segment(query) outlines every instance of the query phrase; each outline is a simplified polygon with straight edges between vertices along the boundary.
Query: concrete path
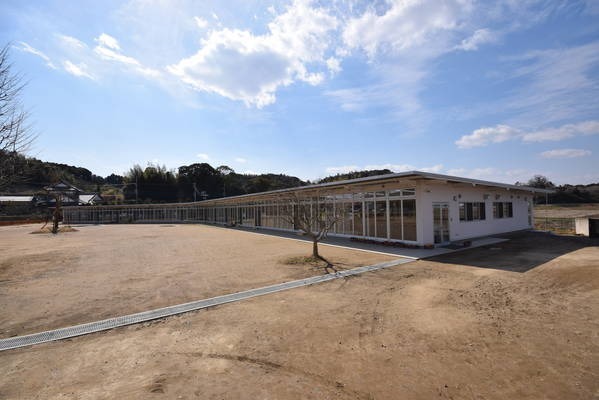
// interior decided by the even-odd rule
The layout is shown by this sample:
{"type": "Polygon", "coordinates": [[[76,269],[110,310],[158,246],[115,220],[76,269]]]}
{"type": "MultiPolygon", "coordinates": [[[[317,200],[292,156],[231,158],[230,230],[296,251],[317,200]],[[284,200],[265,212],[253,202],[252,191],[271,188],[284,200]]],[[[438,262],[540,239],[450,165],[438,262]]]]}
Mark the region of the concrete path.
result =
{"type": "MultiPolygon", "coordinates": [[[[329,236],[319,244],[365,251],[376,253],[407,258],[415,260],[427,258],[450,253],[503,242],[509,240],[504,238],[487,237],[471,240],[471,245],[467,247],[458,247],[453,246],[443,247],[436,247],[431,249],[415,248],[416,249],[399,247],[387,246],[380,244],[365,243],[353,241],[348,238],[329,236]]],[[[295,240],[311,242],[311,239],[294,232],[282,231],[262,228],[256,229],[240,227],[233,228],[221,227],[224,229],[234,229],[257,234],[268,235],[295,240]]]]}

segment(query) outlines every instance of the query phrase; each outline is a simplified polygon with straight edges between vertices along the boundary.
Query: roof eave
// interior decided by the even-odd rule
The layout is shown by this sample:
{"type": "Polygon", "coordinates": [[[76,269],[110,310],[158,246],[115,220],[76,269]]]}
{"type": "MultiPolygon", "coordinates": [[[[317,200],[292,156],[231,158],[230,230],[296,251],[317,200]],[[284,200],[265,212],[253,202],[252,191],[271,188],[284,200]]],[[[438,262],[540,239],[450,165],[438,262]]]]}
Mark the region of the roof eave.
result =
{"type": "Polygon", "coordinates": [[[339,181],[329,182],[321,184],[310,185],[249,194],[200,201],[200,203],[207,203],[216,201],[233,200],[252,197],[273,195],[293,192],[315,190],[323,188],[339,187],[349,185],[353,185],[361,183],[374,183],[377,181],[384,181],[401,178],[406,179],[416,178],[470,184],[483,186],[504,188],[508,190],[516,190],[527,191],[535,193],[553,193],[553,190],[543,189],[526,186],[514,185],[488,181],[432,173],[413,170],[409,171],[390,174],[373,176],[339,181]]]}

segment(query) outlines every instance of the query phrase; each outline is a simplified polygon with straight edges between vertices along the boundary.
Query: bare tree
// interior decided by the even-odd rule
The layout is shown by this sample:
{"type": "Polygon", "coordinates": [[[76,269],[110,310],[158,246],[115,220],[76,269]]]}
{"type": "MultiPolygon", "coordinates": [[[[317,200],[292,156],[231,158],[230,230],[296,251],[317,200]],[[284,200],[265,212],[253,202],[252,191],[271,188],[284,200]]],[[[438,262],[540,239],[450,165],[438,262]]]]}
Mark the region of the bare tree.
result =
{"type": "Polygon", "coordinates": [[[312,257],[320,259],[332,266],[326,259],[319,254],[318,243],[326,237],[328,233],[341,218],[341,213],[339,209],[336,209],[332,202],[328,202],[324,199],[307,195],[303,196],[297,193],[293,193],[279,199],[283,205],[281,215],[284,220],[296,230],[298,230],[311,239],[313,244],[312,253],[312,257]]]}
{"type": "MultiPolygon", "coordinates": [[[[56,235],[59,231],[59,223],[63,220],[62,206],[63,202],[76,202],[79,198],[80,190],[63,182],[59,182],[58,184],[50,186],[44,188],[48,201],[54,200],[54,207],[51,214],[52,226],[51,232],[56,235]]],[[[44,226],[45,227],[50,217],[49,215],[44,226]]]]}
{"type": "Polygon", "coordinates": [[[8,186],[15,181],[19,173],[17,166],[19,159],[19,155],[28,150],[30,146],[35,138],[30,126],[27,122],[28,115],[23,106],[20,98],[25,84],[21,76],[12,72],[12,65],[9,59],[9,51],[10,45],[5,45],[0,51],[0,190],[8,186]]]}

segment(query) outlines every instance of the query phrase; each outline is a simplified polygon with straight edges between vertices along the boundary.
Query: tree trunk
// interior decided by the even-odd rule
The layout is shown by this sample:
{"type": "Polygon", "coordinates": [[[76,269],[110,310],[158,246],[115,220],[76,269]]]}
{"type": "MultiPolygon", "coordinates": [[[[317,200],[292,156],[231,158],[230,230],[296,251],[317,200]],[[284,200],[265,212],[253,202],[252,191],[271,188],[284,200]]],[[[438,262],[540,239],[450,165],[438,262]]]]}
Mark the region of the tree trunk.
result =
{"type": "Polygon", "coordinates": [[[57,213],[57,211],[56,208],[53,214],[53,223],[52,232],[53,234],[57,234],[58,233],[59,223],[59,219],[57,213]]]}
{"type": "Polygon", "coordinates": [[[58,232],[61,213],[61,200],[57,195],[55,203],[55,208],[53,214],[53,223],[52,232],[53,234],[57,234],[58,232]]]}
{"type": "Polygon", "coordinates": [[[315,258],[320,258],[320,256],[318,250],[318,241],[315,239],[313,239],[313,252],[312,256],[315,258]]]}

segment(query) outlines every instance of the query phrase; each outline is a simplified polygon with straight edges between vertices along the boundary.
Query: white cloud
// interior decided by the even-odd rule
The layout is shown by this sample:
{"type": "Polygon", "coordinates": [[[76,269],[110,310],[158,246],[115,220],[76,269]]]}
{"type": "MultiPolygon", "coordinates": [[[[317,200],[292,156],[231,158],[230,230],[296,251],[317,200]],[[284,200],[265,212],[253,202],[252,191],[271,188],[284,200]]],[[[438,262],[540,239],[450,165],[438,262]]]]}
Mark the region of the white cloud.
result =
{"type": "Polygon", "coordinates": [[[241,157],[237,157],[233,160],[235,160],[235,162],[240,163],[246,163],[247,161],[247,159],[241,157]]]}
{"type": "Polygon", "coordinates": [[[507,183],[524,182],[536,175],[541,173],[543,171],[534,171],[523,169],[513,169],[507,170],[491,167],[480,167],[478,168],[454,168],[446,171],[446,175],[465,177],[473,179],[477,179],[507,183]]]}
{"type": "Polygon", "coordinates": [[[65,71],[77,77],[82,77],[90,79],[95,81],[95,77],[92,74],[88,72],[88,66],[84,63],[75,64],[68,60],[67,60],[62,63],[65,71]]]}
{"type": "Polygon", "coordinates": [[[349,49],[363,49],[371,59],[379,52],[403,52],[411,49],[438,52],[438,45],[445,46],[444,32],[455,31],[473,9],[470,1],[446,1],[441,4],[434,0],[425,0],[423,1],[396,1],[388,3],[388,7],[383,14],[373,7],[368,9],[360,16],[349,20],[343,32],[343,41],[349,49]]]}
{"type": "Polygon", "coordinates": [[[69,47],[75,49],[83,49],[87,47],[87,45],[78,39],[71,36],[61,34],[57,34],[58,39],[69,47]]]}
{"type": "Polygon", "coordinates": [[[511,71],[509,78],[525,84],[519,83],[513,96],[500,100],[491,107],[491,112],[495,112],[499,109],[511,112],[517,111],[517,115],[511,123],[530,124],[530,121],[543,121],[548,124],[576,118],[587,118],[596,115],[596,100],[599,96],[599,87],[595,73],[599,65],[599,40],[585,45],[530,52],[518,57],[504,59],[511,71]]]}
{"type": "Polygon", "coordinates": [[[28,43],[24,42],[19,42],[21,46],[22,47],[15,47],[18,49],[25,52],[35,55],[39,57],[45,61],[47,66],[53,69],[57,69],[57,68],[46,54],[39,50],[29,45],[28,43]]]}
{"type": "Polygon", "coordinates": [[[160,71],[143,65],[135,58],[126,55],[121,52],[121,49],[117,39],[104,33],[102,33],[99,37],[94,40],[99,44],[94,49],[94,53],[102,59],[106,61],[116,62],[124,65],[128,67],[133,71],[149,79],[156,79],[160,77],[161,73],[160,71]]]}
{"type": "Polygon", "coordinates": [[[198,156],[197,157],[205,161],[209,161],[210,160],[210,156],[208,154],[204,153],[200,153],[196,155],[198,156]]]}
{"type": "Polygon", "coordinates": [[[574,124],[568,124],[555,128],[549,128],[527,133],[522,136],[522,139],[526,142],[559,141],[577,136],[586,136],[599,134],[599,120],[592,120],[590,121],[586,121],[574,124]]]}
{"type": "MultiPolygon", "coordinates": [[[[487,43],[495,41],[502,35],[528,27],[543,20],[558,7],[550,2],[541,4],[535,1],[484,3],[468,0],[449,0],[440,2],[436,0],[390,0],[378,2],[366,2],[365,6],[358,2],[352,2],[348,8],[366,10],[361,12],[351,12],[342,33],[344,48],[339,48],[339,54],[344,56],[348,52],[367,55],[371,67],[366,78],[372,83],[363,86],[338,89],[326,93],[346,111],[357,111],[382,107],[388,109],[392,118],[406,125],[404,131],[416,133],[423,130],[438,115],[438,111],[428,110],[421,102],[421,92],[426,88],[429,76],[434,76],[434,70],[437,66],[436,59],[457,50],[472,51],[487,43]]],[[[506,107],[504,103],[486,107],[491,111],[506,107]]],[[[460,115],[472,114],[474,107],[470,106],[467,110],[461,110],[460,115]]],[[[477,106],[477,112],[486,111],[484,106],[477,106]]]]}
{"type": "Polygon", "coordinates": [[[140,65],[139,61],[132,57],[126,56],[118,52],[104,46],[100,45],[94,49],[95,53],[103,59],[110,61],[116,61],[125,64],[136,66],[140,65]]]}
{"type": "Polygon", "coordinates": [[[473,31],[471,17],[474,9],[469,0],[451,0],[440,3],[435,0],[411,1],[398,1],[386,2],[379,6],[366,6],[366,10],[357,16],[348,18],[341,35],[344,48],[337,48],[337,56],[342,57],[349,53],[365,54],[371,66],[367,79],[370,83],[366,85],[339,89],[326,92],[343,110],[355,112],[375,108],[384,108],[390,110],[390,118],[402,121],[404,131],[411,133],[420,132],[429,122],[428,112],[421,103],[420,96],[435,65],[435,59],[454,50],[461,39],[473,31]]]}
{"type": "Polygon", "coordinates": [[[99,37],[95,39],[98,44],[103,47],[109,48],[113,50],[120,50],[120,46],[117,40],[113,37],[107,34],[103,33],[99,36],[99,37]]]}
{"type": "Polygon", "coordinates": [[[194,16],[194,20],[198,28],[203,29],[204,29],[208,26],[208,22],[207,20],[197,16],[194,16]]]}
{"type": "Polygon", "coordinates": [[[339,59],[335,57],[330,57],[326,60],[326,64],[331,74],[334,75],[338,74],[342,70],[339,59]]]}
{"type": "Polygon", "coordinates": [[[430,167],[424,167],[419,169],[420,171],[432,173],[442,173],[443,171],[443,166],[442,164],[438,164],[430,167]]]}
{"type": "Polygon", "coordinates": [[[453,169],[448,169],[446,172],[446,174],[453,176],[464,176],[467,170],[464,168],[451,168],[453,169]]]}
{"type": "Polygon", "coordinates": [[[380,76],[380,82],[358,87],[353,87],[328,91],[324,93],[340,103],[341,108],[346,111],[362,111],[372,107],[390,107],[396,115],[415,117],[423,110],[418,97],[422,88],[421,84],[427,73],[427,67],[422,65],[421,60],[402,60],[402,65],[389,64],[377,66],[376,74],[380,76]]]}
{"type": "MultiPolygon", "coordinates": [[[[440,3],[436,0],[391,0],[376,2],[325,2],[314,0],[289,0],[289,5],[262,3],[259,21],[270,19],[268,26],[259,26],[253,21],[247,24],[218,5],[214,12],[205,5],[184,0],[171,2],[148,0],[132,0],[123,3],[113,15],[114,32],[124,32],[118,38],[102,31],[88,49],[84,43],[73,37],[60,35],[63,53],[60,57],[48,53],[57,60],[69,59],[76,64],[84,62],[98,79],[117,70],[135,73],[158,83],[171,93],[184,93],[195,100],[199,97],[192,90],[215,94],[243,102],[249,106],[262,107],[274,103],[281,88],[298,82],[317,85],[341,72],[345,57],[366,55],[369,61],[368,70],[354,81],[369,82],[363,86],[345,87],[325,93],[344,109],[353,111],[379,107],[389,109],[392,116],[414,126],[433,119],[419,99],[429,76],[433,76],[435,59],[457,49],[474,50],[507,31],[498,23],[520,18],[515,11],[516,6],[480,6],[475,0],[448,0],[440,3]],[[204,36],[198,47],[189,52],[189,43],[195,43],[200,33],[204,36]],[[235,21],[236,25],[223,28],[220,21],[235,21]],[[78,57],[73,53],[78,48],[82,56],[78,57]],[[491,15],[500,7],[495,20],[491,15]],[[249,26],[253,28],[232,28],[249,26]]],[[[362,74],[362,68],[354,68],[351,73],[362,74]]],[[[401,126],[402,131],[412,133],[412,129],[401,126]]],[[[239,15],[247,14],[245,7],[239,15]]]]}
{"type": "Polygon", "coordinates": [[[444,169],[443,165],[436,165],[429,167],[423,167],[419,168],[409,164],[383,164],[379,165],[369,165],[361,167],[355,165],[325,168],[328,175],[340,173],[345,173],[369,169],[389,169],[394,172],[399,172],[418,171],[443,174],[462,177],[508,183],[525,182],[536,174],[540,174],[543,171],[535,171],[523,169],[512,169],[506,170],[493,167],[463,168],[456,168],[444,169]]]}
{"type": "Polygon", "coordinates": [[[469,37],[461,41],[460,45],[456,46],[456,49],[467,51],[477,50],[480,45],[482,44],[494,42],[497,38],[496,34],[488,29],[483,28],[477,30],[469,37]]]}
{"type": "Polygon", "coordinates": [[[327,174],[332,174],[330,175],[347,173],[360,170],[360,167],[359,167],[355,165],[349,165],[347,166],[327,167],[326,170],[327,174]]]}
{"type": "Polygon", "coordinates": [[[501,172],[498,169],[490,167],[485,167],[483,168],[472,168],[474,169],[458,168],[450,169],[446,171],[448,175],[455,176],[461,176],[470,178],[475,179],[489,179],[497,175],[501,172]]]}
{"type": "Polygon", "coordinates": [[[512,127],[505,125],[498,125],[494,127],[486,127],[480,128],[472,132],[472,134],[463,136],[454,143],[460,148],[468,148],[484,146],[488,145],[490,143],[501,143],[519,136],[520,132],[512,127]]]}
{"type": "Polygon", "coordinates": [[[556,149],[547,151],[541,153],[541,157],[553,159],[554,158],[575,158],[587,156],[592,155],[591,151],[582,149],[556,149]]]}
{"type": "Polygon", "coordinates": [[[485,127],[475,130],[472,134],[463,136],[454,143],[460,148],[468,148],[485,146],[492,143],[501,143],[510,140],[519,139],[525,142],[536,142],[559,141],[579,136],[587,136],[599,134],[599,120],[590,120],[572,124],[567,124],[557,127],[550,127],[533,131],[526,132],[506,125],[498,125],[494,127],[485,127]]]}
{"type": "Polygon", "coordinates": [[[439,173],[443,171],[443,165],[439,164],[428,167],[417,167],[413,165],[407,164],[394,164],[386,163],[388,164],[383,164],[367,165],[360,169],[368,170],[379,169],[388,169],[394,172],[420,171],[424,172],[439,173]]]}
{"type": "Polygon", "coordinates": [[[275,93],[279,87],[289,85],[296,81],[303,81],[313,85],[319,84],[324,78],[321,72],[310,72],[308,68],[313,64],[325,64],[325,54],[329,48],[329,34],[338,24],[337,19],[320,8],[312,8],[309,1],[297,0],[284,13],[277,16],[268,25],[268,34],[256,35],[248,31],[236,29],[224,29],[212,31],[202,42],[199,51],[194,55],[167,67],[168,71],[198,91],[214,93],[230,99],[243,101],[246,105],[261,108],[276,101],[275,93]]]}
{"type": "Polygon", "coordinates": [[[361,166],[355,165],[351,165],[331,167],[326,167],[326,172],[329,174],[340,174],[365,170],[380,170],[387,169],[396,172],[418,171],[436,173],[441,173],[443,170],[443,165],[440,164],[428,167],[421,167],[421,168],[408,164],[394,164],[388,163],[386,164],[374,164],[361,166]]]}

